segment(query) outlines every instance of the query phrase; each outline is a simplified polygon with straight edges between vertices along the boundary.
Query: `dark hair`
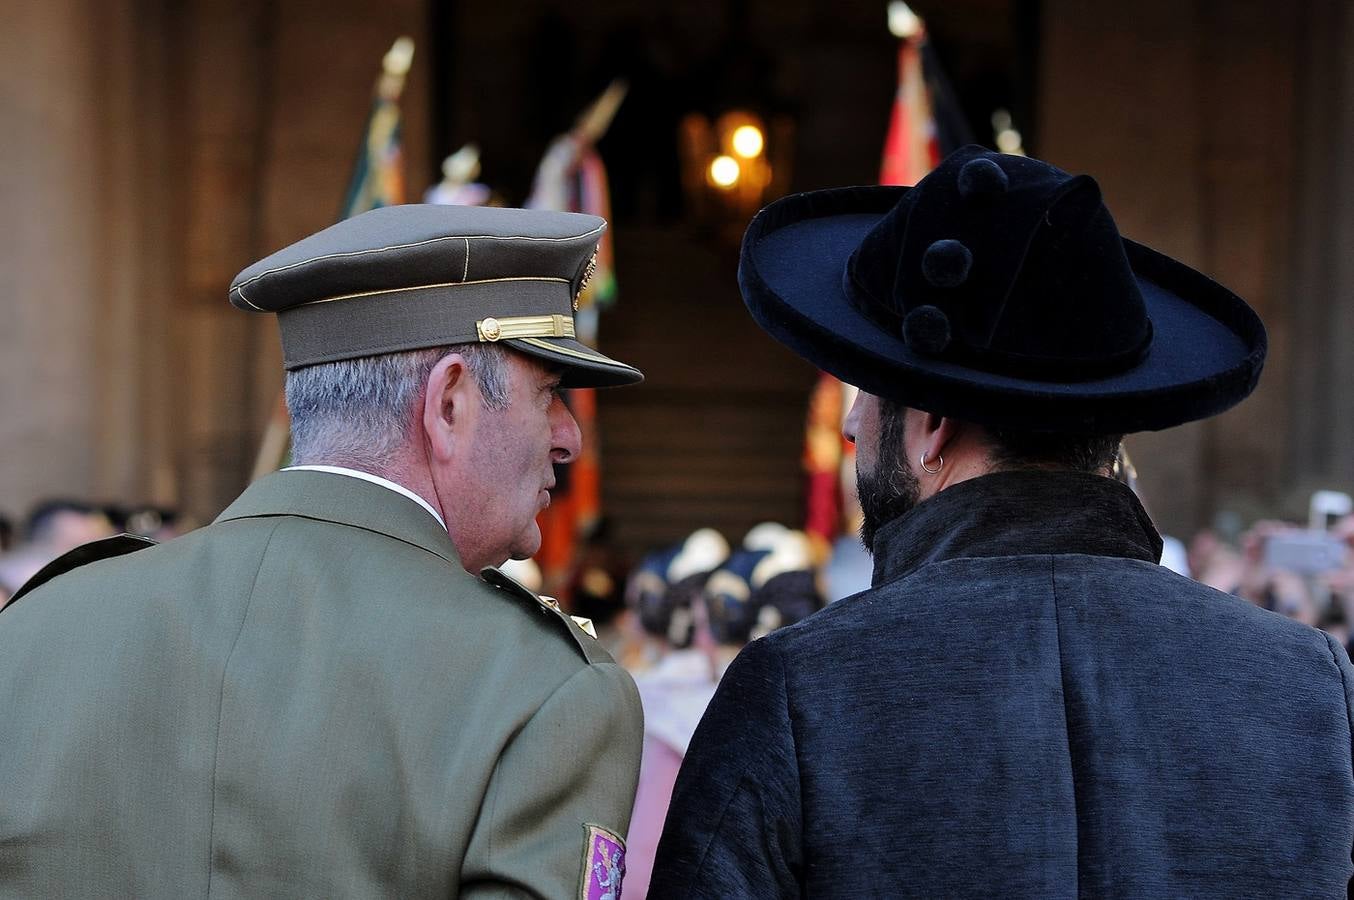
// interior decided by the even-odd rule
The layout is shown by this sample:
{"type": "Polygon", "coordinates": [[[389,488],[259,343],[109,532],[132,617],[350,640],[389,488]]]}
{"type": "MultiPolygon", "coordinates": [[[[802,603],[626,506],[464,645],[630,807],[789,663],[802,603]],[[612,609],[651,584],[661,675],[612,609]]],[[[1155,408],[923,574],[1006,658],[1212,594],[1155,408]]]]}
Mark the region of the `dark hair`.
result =
{"type": "MultiPolygon", "coordinates": [[[[995,469],[1003,470],[1049,468],[1097,474],[1112,467],[1117,458],[1123,435],[1111,435],[1037,432],[1012,428],[983,427],[995,469]]],[[[881,444],[896,440],[895,447],[900,444],[903,431],[903,417],[907,406],[903,402],[880,398],[881,444]]]]}
{"type": "Polygon", "coordinates": [[[1123,436],[1028,432],[1014,429],[986,428],[986,432],[994,465],[999,469],[1054,468],[1096,474],[1110,470],[1116,461],[1123,436]]]}
{"type": "Polygon", "coordinates": [[[661,601],[648,610],[648,616],[641,612],[641,621],[645,629],[656,636],[663,637],[673,649],[681,650],[691,646],[695,636],[695,619],[694,606],[701,596],[706,582],[710,576],[710,572],[699,572],[687,576],[669,586],[662,596],[661,601]]]}
{"type": "Polygon", "coordinates": [[[91,504],[76,500],[63,498],[43,500],[35,505],[29,511],[24,524],[24,534],[27,540],[32,541],[45,540],[50,534],[58,517],[63,514],[91,515],[101,512],[99,508],[91,504]]]}
{"type": "Polygon", "coordinates": [[[777,629],[794,624],[823,608],[824,601],[818,590],[815,574],[809,570],[794,570],[778,573],[753,592],[747,603],[737,604],[712,602],[710,620],[712,633],[718,643],[741,645],[777,629]]]}

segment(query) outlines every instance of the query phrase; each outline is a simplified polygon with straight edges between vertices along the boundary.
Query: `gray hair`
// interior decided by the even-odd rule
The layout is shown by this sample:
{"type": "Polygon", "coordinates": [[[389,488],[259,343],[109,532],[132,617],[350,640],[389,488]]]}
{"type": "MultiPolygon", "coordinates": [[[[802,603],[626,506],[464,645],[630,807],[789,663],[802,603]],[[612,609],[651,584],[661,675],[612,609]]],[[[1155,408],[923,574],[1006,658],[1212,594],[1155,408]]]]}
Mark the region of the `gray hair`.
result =
{"type": "Polygon", "coordinates": [[[502,410],[509,404],[507,368],[503,348],[478,344],[462,344],[311,365],[286,373],[285,398],[291,419],[292,463],[348,465],[375,472],[388,471],[407,442],[416,420],[415,410],[432,369],[449,354],[458,353],[465,359],[467,369],[479,386],[486,409],[502,410]]]}

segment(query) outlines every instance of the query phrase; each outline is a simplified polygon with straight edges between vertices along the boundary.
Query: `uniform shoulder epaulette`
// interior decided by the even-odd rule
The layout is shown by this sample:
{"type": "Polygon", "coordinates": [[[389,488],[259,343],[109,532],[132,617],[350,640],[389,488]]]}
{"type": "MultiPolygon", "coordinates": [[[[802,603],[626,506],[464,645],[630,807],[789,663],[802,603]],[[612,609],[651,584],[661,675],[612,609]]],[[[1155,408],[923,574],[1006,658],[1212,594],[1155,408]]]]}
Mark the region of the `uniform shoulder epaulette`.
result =
{"type": "Polygon", "coordinates": [[[609,663],[614,661],[597,639],[590,620],[566,614],[554,599],[537,594],[515,579],[495,567],[486,567],[480,571],[481,579],[493,586],[506,592],[530,606],[534,612],[550,617],[569,633],[589,663],[609,663]]]}
{"type": "Polygon", "coordinates": [[[60,575],[93,562],[120,556],[156,545],[155,541],[142,536],[124,533],[82,545],[60,556],[42,568],[27,581],[12,595],[6,608],[13,605],[23,596],[60,575]]]}

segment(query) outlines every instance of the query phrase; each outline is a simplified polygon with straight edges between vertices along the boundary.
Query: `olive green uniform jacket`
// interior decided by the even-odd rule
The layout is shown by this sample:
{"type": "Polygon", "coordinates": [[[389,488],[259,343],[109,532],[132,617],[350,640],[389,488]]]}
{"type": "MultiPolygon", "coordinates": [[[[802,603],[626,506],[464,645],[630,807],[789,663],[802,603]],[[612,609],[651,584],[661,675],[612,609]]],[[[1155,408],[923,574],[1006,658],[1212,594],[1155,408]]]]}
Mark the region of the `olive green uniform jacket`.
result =
{"type": "Polygon", "coordinates": [[[378,485],[336,474],[279,472],[253,485],[210,526],[163,545],[81,566],[34,590],[0,614],[0,897],[578,897],[590,842],[588,824],[625,836],[638,775],[643,717],[632,680],[575,624],[521,587],[495,587],[463,570],[445,530],[418,504],[378,485]]]}

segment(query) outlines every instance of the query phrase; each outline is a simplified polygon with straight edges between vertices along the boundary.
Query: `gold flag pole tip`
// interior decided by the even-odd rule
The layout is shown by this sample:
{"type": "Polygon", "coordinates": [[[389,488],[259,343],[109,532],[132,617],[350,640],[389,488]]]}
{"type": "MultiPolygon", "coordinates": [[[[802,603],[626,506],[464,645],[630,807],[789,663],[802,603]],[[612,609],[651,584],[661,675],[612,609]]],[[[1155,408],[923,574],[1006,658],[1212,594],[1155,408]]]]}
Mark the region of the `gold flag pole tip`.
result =
{"type": "Polygon", "coordinates": [[[403,76],[407,74],[411,68],[415,47],[413,39],[407,36],[401,36],[394,43],[383,59],[383,70],[389,75],[403,76]]]}
{"type": "Polygon", "coordinates": [[[889,30],[897,38],[903,40],[917,36],[922,30],[922,21],[908,5],[904,0],[893,0],[887,6],[889,30]]]}

